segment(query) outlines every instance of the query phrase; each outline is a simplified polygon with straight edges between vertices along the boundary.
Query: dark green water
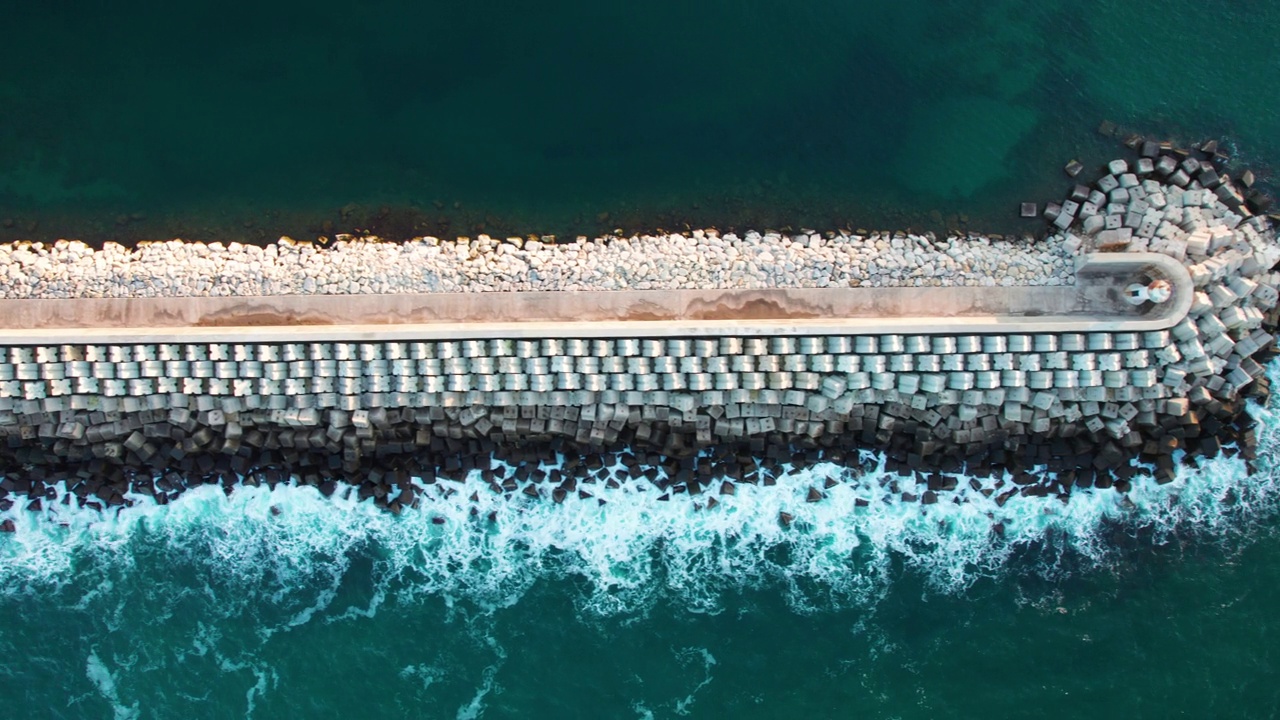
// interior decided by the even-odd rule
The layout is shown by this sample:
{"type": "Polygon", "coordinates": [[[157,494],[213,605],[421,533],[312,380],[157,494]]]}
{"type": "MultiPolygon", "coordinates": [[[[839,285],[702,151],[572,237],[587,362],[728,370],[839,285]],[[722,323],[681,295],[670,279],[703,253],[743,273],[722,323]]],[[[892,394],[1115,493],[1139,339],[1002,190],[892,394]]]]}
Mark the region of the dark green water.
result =
{"type": "MultiPolygon", "coordinates": [[[[802,503],[807,477],[724,502],[719,513],[697,513],[647,498],[620,498],[605,508],[507,506],[496,529],[471,522],[466,506],[442,501],[413,516],[388,518],[366,506],[323,501],[308,490],[194,494],[165,509],[138,507],[107,521],[83,514],[9,512],[19,531],[0,538],[0,716],[17,718],[332,717],[556,718],[737,717],[1270,717],[1278,713],[1275,597],[1280,588],[1280,537],[1275,532],[1275,416],[1263,416],[1262,471],[1224,459],[1165,487],[1139,481],[1129,510],[1110,492],[1079,493],[1067,507],[1057,501],[856,509],[840,489],[821,507],[802,503]],[[780,507],[799,513],[793,531],[777,527],[780,507]],[[1005,540],[990,535],[992,520],[1005,522],[1005,540]]],[[[189,1],[163,9],[56,0],[7,8],[0,79],[0,220],[0,238],[260,238],[371,228],[388,235],[529,232],[784,225],[1038,230],[1012,219],[1017,202],[1061,193],[1064,160],[1104,161],[1116,145],[1093,131],[1100,121],[1188,140],[1219,136],[1265,176],[1280,162],[1278,5],[1267,2],[941,2],[548,4],[379,2],[360,7],[189,1]]]]}
{"type": "Polygon", "coordinates": [[[547,4],[379,2],[356,9],[341,5],[191,1],[160,9],[85,2],[26,3],[8,10],[0,90],[0,219],[12,220],[2,237],[274,239],[371,228],[393,237],[422,233],[582,233],[691,225],[865,227],[1039,231],[1014,218],[1018,201],[1059,195],[1065,160],[1105,161],[1117,145],[1093,132],[1102,118],[1160,136],[1228,138],[1265,170],[1280,160],[1280,123],[1272,108],[1280,72],[1273,34],[1280,10],[1269,2],[992,2],[688,3],[663,0],[634,6],[568,1],[547,4]]]}

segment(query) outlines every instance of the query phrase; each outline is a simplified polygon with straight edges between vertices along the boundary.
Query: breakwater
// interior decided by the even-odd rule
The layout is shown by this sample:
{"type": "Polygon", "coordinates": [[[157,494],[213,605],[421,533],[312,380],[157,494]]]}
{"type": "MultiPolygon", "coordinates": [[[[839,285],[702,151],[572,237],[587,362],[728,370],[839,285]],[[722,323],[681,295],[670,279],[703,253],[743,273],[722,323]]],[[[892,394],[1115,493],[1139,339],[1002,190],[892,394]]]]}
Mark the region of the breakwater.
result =
{"type": "MultiPolygon", "coordinates": [[[[1001,239],[825,234],[609,239],[568,244],[424,241],[406,246],[364,242],[324,251],[289,243],[263,249],[170,243],[93,252],[73,243],[9,247],[7,296],[17,303],[125,301],[277,291],[310,295],[554,288],[559,292],[705,287],[816,287],[843,294],[889,287],[979,286],[1076,288],[1096,306],[1068,308],[1057,325],[1027,309],[1017,316],[986,308],[975,330],[964,316],[913,329],[910,317],[886,314],[818,319],[763,313],[696,319],[702,330],[634,316],[600,333],[574,335],[574,327],[509,326],[453,339],[438,331],[419,339],[363,339],[395,332],[393,320],[359,329],[308,326],[308,342],[289,342],[298,327],[260,319],[217,323],[216,332],[255,341],[198,340],[205,326],[172,342],[72,341],[101,329],[65,322],[58,341],[12,342],[0,367],[0,456],[23,470],[0,481],[4,503],[78,502],[102,508],[148,495],[167,503],[192,484],[308,484],[327,494],[353,492],[393,511],[458,492],[457,481],[477,476],[494,494],[559,501],[597,497],[597,488],[645,487],[668,501],[691,496],[704,508],[743,483],[770,484],[782,468],[824,462],[862,464],[865,450],[882,450],[889,470],[876,490],[897,501],[935,503],[954,495],[959,470],[972,474],[972,489],[1003,503],[1018,495],[1068,495],[1081,488],[1126,490],[1137,459],[1154,465],[1158,479],[1170,480],[1178,457],[1217,454],[1225,444],[1248,454],[1253,441],[1244,401],[1269,392],[1263,366],[1274,344],[1279,250],[1270,220],[1255,213],[1210,152],[1186,153],[1155,145],[1045,210],[1057,231],[1041,244],[1001,239]],[[1118,256],[1132,260],[1108,282],[1085,282],[1090,265],[1118,256]],[[189,257],[206,257],[218,273],[186,270],[189,257]]],[[[832,487],[814,484],[805,500],[819,503],[832,487]]]]}

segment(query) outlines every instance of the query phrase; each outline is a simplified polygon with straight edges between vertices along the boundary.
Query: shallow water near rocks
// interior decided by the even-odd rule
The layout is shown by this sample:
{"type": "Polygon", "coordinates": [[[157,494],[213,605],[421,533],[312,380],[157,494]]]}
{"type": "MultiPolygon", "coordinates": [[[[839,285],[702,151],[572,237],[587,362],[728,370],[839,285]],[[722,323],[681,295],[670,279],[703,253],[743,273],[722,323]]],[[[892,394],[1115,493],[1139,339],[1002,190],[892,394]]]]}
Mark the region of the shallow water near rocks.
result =
{"type": "MultiPolygon", "coordinates": [[[[1278,708],[1275,598],[1280,582],[1276,487],[1278,409],[1257,409],[1261,459],[1252,477],[1239,459],[1217,458],[1165,485],[1136,481],[1129,508],[1114,491],[1078,492],[1066,506],[1055,499],[856,507],[856,485],[838,485],[825,503],[803,503],[806,488],[837,469],[821,467],[783,477],[774,488],[747,488],[711,513],[637,494],[599,504],[495,504],[496,524],[474,521],[466,505],[442,503],[400,517],[296,487],[189,493],[164,509],[142,504],[108,518],[55,507],[38,515],[10,510],[17,532],[0,535],[0,716],[57,718],[282,717],[600,718],[731,717],[1259,717],[1278,708]],[[798,518],[789,530],[776,522],[782,508],[798,518]]],[[[0,222],[0,239],[270,239],[366,228],[385,235],[554,232],[560,235],[649,228],[802,226],[1040,231],[1044,223],[1016,221],[1017,202],[1060,197],[1067,158],[1098,164],[1117,150],[1093,130],[1104,117],[1141,132],[1222,139],[1267,178],[1280,160],[1275,3],[1133,2],[949,3],[915,0],[896,3],[553,5],[378,3],[364,8],[188,2],[162,12],[82,3],[29,3],[11,10],[0,98],[0,222]]]]}

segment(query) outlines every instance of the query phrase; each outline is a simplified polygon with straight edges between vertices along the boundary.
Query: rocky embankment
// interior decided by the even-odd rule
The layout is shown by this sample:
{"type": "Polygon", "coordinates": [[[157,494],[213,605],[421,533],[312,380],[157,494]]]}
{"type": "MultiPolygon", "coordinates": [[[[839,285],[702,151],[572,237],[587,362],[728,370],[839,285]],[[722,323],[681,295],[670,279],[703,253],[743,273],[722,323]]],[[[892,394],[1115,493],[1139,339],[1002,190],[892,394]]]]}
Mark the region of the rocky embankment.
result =
{"type": "Polygon", "coordinates": [[[1058,237],[1044,242],[975,236],[937,241],[930,237],[903,234],[862,236],[839,233],[787,235],[749,232],[741,236],[708,230],[685,235],[614,237],[559,243],[513,238],[503,241],[484,236],[454,241],[422,238],[402,243],[384,243],[372,238],[344,238],[326,247],[284,239],[268,246],[173,241],[150,243],[131,249],[112,243],[97,251],[80,242],[0,244],[0,296],[7,299],[471,292],[698,289],[747,289],[791,287],[1058,285],[1072,282],[1070,251],[1058,237]]]}

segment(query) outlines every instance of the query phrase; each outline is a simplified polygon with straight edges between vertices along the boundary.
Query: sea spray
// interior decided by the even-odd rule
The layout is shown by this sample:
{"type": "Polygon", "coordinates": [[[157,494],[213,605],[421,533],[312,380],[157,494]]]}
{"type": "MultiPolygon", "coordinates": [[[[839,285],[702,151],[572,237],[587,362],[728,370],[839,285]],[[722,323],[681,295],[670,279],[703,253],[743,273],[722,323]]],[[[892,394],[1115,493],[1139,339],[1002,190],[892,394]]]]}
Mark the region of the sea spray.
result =
{"type": "MultiPolygon", "coordinates": [[[[0,586],[4,594],[43,594],[74,586],[73,603],[87,603],[129,581],[130,568],[150,556],[175,568],[175,578],[198,592],[213,593],[231,603],[268,603],[281,611],[275,623],[259,629],[268,636],[338,612],[330,606],[355,562],[364,564],[371,590],[363,606],[346,605],[340,615],[373,614],[390,595],[402,601],[435,596],[492,610],[513,604],[538,580],[570,578],[582,586],[581,609],[602,615],[640,611],[662,596],[713,613],[723,592],[772,586],[782,588],[796,610],[870,602],[883,593],[895,562],[919,572],[939,591],[961,591],[979,578],[998,573],[1022,549],[1053,539],[1057,548],[1094,565],[1104,565],[1115,548],[1103,528],[1119,526],[1145,532],[1158,544],[1189,528],[1220,536],[1241,534],[1248,523],[1274,511],[1279,424],[1276,402],[1249,410],[1258,421],[1258,461],[1251,476],[1242,457],[1224,455],[1180,467],[1176,481],[1160,486],[1149,473],[1139,473],[1127,495],[1112,490],[1076,489],[1067,501],[1054,497],[1016,497],[1003,504],[968,487],[966,476],[934,506],[902,501],[881,487],[888,480],[882,456],[861,472],[825,463],[802,469],[785,468],[772,486],[741,484],[711,509],[684,495],[670,501],[649,485],[590,486],[594,497],[570,496],[561,504],[495,495],[476,474],[452,486],[455,492],[425,497],[420,507],[396,517],[349,492],[326,498],[308,486],[240,487],[228,494],[217,486],[202,486],[161,507],[140,495],[133,506],[106,513],[50,502],[42,512],[11,509],[16,532],[0,537],[0,586]],[[828,477],[838,480],[819,502],[806,502],[810,488],[823,488],[828,477]]],[[[918,481],[893,475],[906,491],[918,481]]]]}
{"type": "MultiPolygon", "coordinates": [[[[325,498],[312,487],[199,487],[162,507],[138,495],[133,506],[105,514],[54,501],[39,512],[10,510],[16,532],[0,536],[0,594],[7,612],[0,650],[25,660],[9,669],[14,707],[47,707],[45,667],[74,688],[66,706],[86,716],[198,715],[210,697],[255,717],[288,715],[315,697],[337,718],[376,715],[489,717],[517,707],[545,707],[551,717],[573,698],[614,698],[640,718],[738,704],[738,709],[781,693],[814,711],[827,706],[828,677],[851,681],[843,699],[859,687],[851,661],[875,668],[902,663],[954,673],[926,659],[945,628],[1011,664],[1010,645],[991,645],[993,627],[1045,641],[1058,653],[1080,650],[1056,632],[1100,597],[1070,589],[1103,584],[1104,597],[1151,604],[1123,578],[1162,576],[1160,557],[1185,557],[1187,567],[1204,565],[1203,553],[1179,554],[1189,540],[1227,548],[1213,557],[1246,557],[1275,515],[1280,419],[1274,404],[1249,409],[1258,422],[1258,460],[1251,476],[1242,457],[1224,455],[1181,468],[1175,481],[1162,485],[1140,472],[1129,492],[1077,488],[1066,503],[1055,497],[1011,497],[1003,506],[961,482],[932,506],[898,500],[879,484],[892,478],[914,493],[914,480],[888,475],[878,455],[857,472],[831,465],[784,469],[772,487],[743,484],[709,510],[705,497],[665,500],[647,485],[588,486],[597,497],[568,496],[562,504],[493,495],[479,477],[448,485],[455,493],[425,496],[419,508],[396,517],[349,492],[325,498]],[[644,657],[617,679],[600,656],[644,657]],[[754,687],[739,702],[725,690],[749,675],[754,687]],[[67,665],[43,659],[76,657],[67,681],[67,665]],[[822,488],[824,500],[806,503],[811,488],[822,488]],[[819,666],[814,658],[838,658],[839,666],[819,666]],[[767,671],[748,660],[769,657],[767,671]]],[[[1225,602],[1250,613],[1251,581],[1228,567],[1197,605],[1208,608],[1169,636],[1196,638],[1235,630],[1215,615],[1225,602]]],[[[1135,609],[1107,626],[1118,637],[1141,636],[1152,619],[1135,609]]],[[[1203,586],[1191,583],[1178,592],[1205,595],[1203,586]]]]}
{"type": "MultiPolygon", "coordinates": [[[[118,695],[116,673],[100,658],[96,651],[90,651],[87,659],[85,672],[86,676],[93,684],[103,699],[110,703],[113,713],[114,720],[137,720],[140,716],[140,711],[137,703],[127,706],[122,704],[118,695]]],[[[117,667],[118,664],[113,657],[111,667],[117,667]]]]}

